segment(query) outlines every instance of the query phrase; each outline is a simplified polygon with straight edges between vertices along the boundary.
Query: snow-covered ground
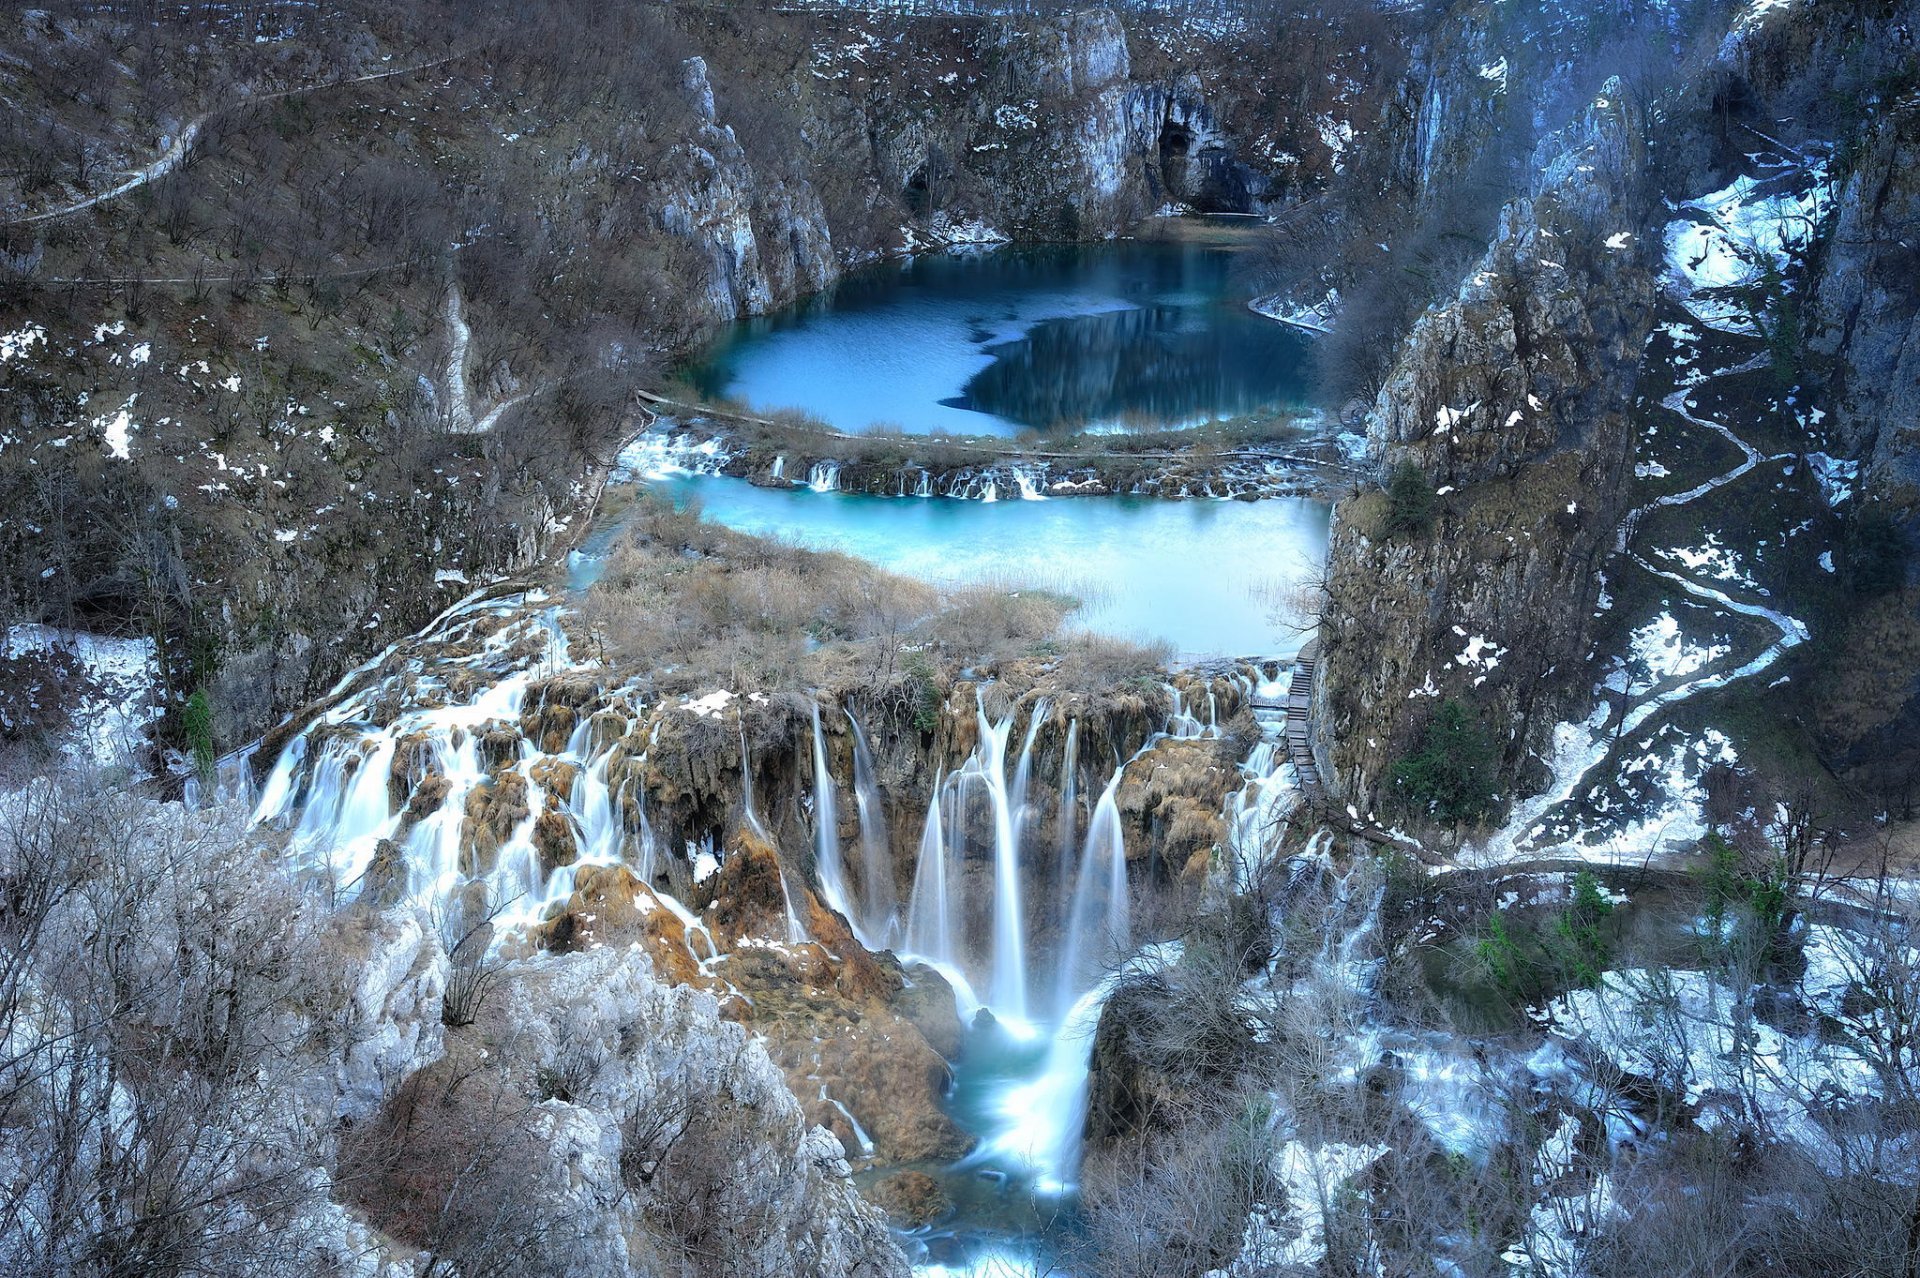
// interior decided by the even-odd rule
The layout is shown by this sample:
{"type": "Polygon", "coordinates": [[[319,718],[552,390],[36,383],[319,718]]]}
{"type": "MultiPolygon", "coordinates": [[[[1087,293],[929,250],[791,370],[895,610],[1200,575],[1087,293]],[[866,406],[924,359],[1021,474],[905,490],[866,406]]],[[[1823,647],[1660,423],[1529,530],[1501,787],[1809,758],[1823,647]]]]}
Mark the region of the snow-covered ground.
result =
{"type": "Polygon", "coordinates": [[[5,655],[11,660],[31,654],[62,654],[78,663],[84,672],[84,684],[60,689],[72,719],[67,749],[98,767],[122,769],[144,775],[149,746],[148,729],[161,711],[155,700],[156,663],[153,640],[116,638],[37,625],[15,625],[5,632],[5,655]]]}

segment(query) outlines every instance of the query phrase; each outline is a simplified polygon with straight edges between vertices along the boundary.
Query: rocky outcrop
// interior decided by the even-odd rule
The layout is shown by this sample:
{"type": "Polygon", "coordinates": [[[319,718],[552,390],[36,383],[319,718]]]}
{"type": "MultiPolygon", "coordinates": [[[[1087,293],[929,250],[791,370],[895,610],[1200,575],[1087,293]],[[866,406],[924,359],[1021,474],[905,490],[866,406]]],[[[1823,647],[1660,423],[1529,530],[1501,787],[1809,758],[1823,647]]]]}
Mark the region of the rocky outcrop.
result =
{"type": "Polygon", "coordinates": [[[946,1058],[929,1041],[920,1021],[951,1055],[959,1041],[953,995],[939,975],[921,967],[907,973],[891,955],[872,955],[856,940],[846,922],[803,884],[786,880],[778,854],[761,834],[746,828],[738,832],[718,872],[696,887],[697,932],[624,867],[583,869],[570,902],[542,928],[545,945],[569,953],[641,947],[664,975],[718,996],[723,1013],[754,1031],[783,1071],[811,1121],[834,1132],[847,1148],[885,1163],[949,1160],[965,1152],[972,1142],[941,1106],[950,1077],[946,1058]],[[701,963],[724,952],[725,964],[701,963]]]}
{"type": "Polygon", "coordinates": [[[344,1044],[335,1069],[334,1117],[352,1122],[364,1119],[377,1110],[402,1080],[439,1059],[443,1052],[442,1006],[449,970],[446,954],[420,914],[411,910],[378,911],[362,905],[351,908],[333,922],[336,945],[329,950],[340,962],[339,976],[349,993],[343,1014],[336,1021],[344,1044]]]}
{"type": "Polygon", "coordinates": [[[715,323],[763,313],[790,299],[826,288],[839,277],[839,263],[822,203],[809,181],[765,177],[757,173],[731,127],[718,122],[706,59],[695,55],[683,64],[683,84],[696,121],[691,136],[672,151],[660,218],[664,229],[689,241],[706,258],[705,289],[693,298],[693,320],[715,323]]]}
{"type": "Polygon", "coordinates": [[[1898,102],[1867,129],[1836,196],[1836,214],[1812,297],[1811,346],[1834,360],[1831,401],[1832,426],[1845,452],[1861,458],[1868,499],[1886,502],[1915,533],[1920,533],[1920,377],[1920,221],[1920,102],[1898,102]]]}
{"type": "Polygon", "coordinates": [[[725,1020],[710,994],[658,981],[646,953],[624,948],[525,960],[507,968],[482,1020],[461,1034],[445,1061],[427,1069],[347,1142],[348,1157],[371,1158],[370,1169],[344,1192],[388,1238],[383,1251],[403,1261],[415,1245],[460,1255],[464,1268],[490,1256],[538,1259],[556,1274],[704,1274],[703,1251],[721,1238],[729,1261],[762,1273],[907,1274],[881,1212],[861,1199],[836,1138],[808,1122],[779,1069],[746,1030],[725,1020]],[[460,1215],[478,1201],[480,1214],[470,1223],[460,1215]]]}
{"type": "Polygon", "coordinates": [[[1315,716],[1323,779],[1357,806],[1371,807],[1393,762],[1411,749],[1433,708],[1449,697],[1476,707],[1493,726],[1505,778],[1515,778],[1578,679],[1599,582],[1595,574],[1623,514],[1633,437],[1629,419],[1641,350],[1652,321],[1654,244],[1636,175],[1643,171],[1645,121],[1612,89],[1595,103],[1586,121],[1555,140],[1533,193],[1504,209],[1497,238],[1455,297],[1421,317],[1367,418],[1368,453],[1379,474],[1433,495],[1432,526],[1397,529],[1383,493],[1340,502],[1331,536],[1315,716]]]}

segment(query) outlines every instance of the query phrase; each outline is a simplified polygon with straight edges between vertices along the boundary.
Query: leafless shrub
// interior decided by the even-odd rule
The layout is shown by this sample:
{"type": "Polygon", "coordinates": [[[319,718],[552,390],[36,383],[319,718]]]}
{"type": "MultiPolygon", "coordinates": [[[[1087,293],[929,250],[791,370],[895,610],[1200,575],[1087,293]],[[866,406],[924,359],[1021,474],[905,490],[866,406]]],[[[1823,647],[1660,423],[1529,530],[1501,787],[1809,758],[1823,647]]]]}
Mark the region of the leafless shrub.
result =
{"type": "Polygon", "coordinates": [[[0,1052],[0,1178],[0,1267],[17,1274],[298,1273],[316,1192],[309,1170],[322,1161],[318,1140],[290,1103],[289,1063],[306,1044],[300,1009],[317,965],[312,915],[228,825],[103,787],[95,777],[40,782],[0,799],[0,1021],[9,1028],[0,1052]]]}
{"type": "Polygon", "coordinates": [[[494,921],[510,902],[477,880],[460,896],[435,906],[435,926],[449,959],[449,972],[442,1005],[442,1021],[448,1027],[463,1027],[474,1023],[501,977],[501,961],[491,952],[495,936],[494,921]]]}

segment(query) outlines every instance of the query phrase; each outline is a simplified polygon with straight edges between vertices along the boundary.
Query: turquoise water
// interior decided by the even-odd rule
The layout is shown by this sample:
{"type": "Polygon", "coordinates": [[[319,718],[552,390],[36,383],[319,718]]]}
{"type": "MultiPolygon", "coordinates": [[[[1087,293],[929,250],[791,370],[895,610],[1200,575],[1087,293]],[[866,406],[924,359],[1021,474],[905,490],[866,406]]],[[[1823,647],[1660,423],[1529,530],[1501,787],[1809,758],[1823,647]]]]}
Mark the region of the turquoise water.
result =
{"type": "Polygon", "coordinates": [[[706,518],[736,529],[857,555],[901,574],[940,584],[978,583],[1059,591],[1082,600],[1069,626],[1123,638],[1167,642],[1183,658],[1293,655],[1302,637],[1285,622],[1283,605],[1293,588],[1313,576],[1325,558],[1329,509],[1323,502],[1285,497],[1249,502],[1204,500],[1172,501],[1125,497],[986,502],[931,498],[889,498],[802,489],[766,489],[733,479],[694,477],[659,482],[678,502],[698,501],[706,518]]]}
{"type": "Polygon", "coordinates": [[[1174,427],[1303,403],[1305,337],[1245,308],[1244,252],[1215,242],[1117,241],[1093,245],[1016,247],[925,255],[854,274],[832,291],[779,313],[734,325],[688,373],[703,395],[735,397],[757,410],[801,409],[846,432],[888,427],[916,433],[1014,434],[1027,429],[1068,430],[1115,426],[1174,427]]]}

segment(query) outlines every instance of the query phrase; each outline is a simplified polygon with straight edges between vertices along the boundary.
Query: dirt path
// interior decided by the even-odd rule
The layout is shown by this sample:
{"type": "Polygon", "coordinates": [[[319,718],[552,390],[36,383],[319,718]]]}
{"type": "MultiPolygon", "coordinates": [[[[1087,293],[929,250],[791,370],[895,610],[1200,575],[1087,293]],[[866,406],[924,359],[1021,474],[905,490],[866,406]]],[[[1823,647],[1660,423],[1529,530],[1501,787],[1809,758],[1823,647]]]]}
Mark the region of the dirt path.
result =
{"type": "Polygon", "coordinates": [[[314,85],[299,86],[257,95],[243,95],[238,101],[213,108],[190,121],[153,161],[116,186],[73,203],[37,213],[8,219],[7,224],[26,225],[67,217],[120,197],[160,179],[178,168],[192,152],[208,122],[216,115],[228,110],[294,96],[416,73],[457,60],[474,51],[468,49],[452,55],[422,63],[314,85]]]}

